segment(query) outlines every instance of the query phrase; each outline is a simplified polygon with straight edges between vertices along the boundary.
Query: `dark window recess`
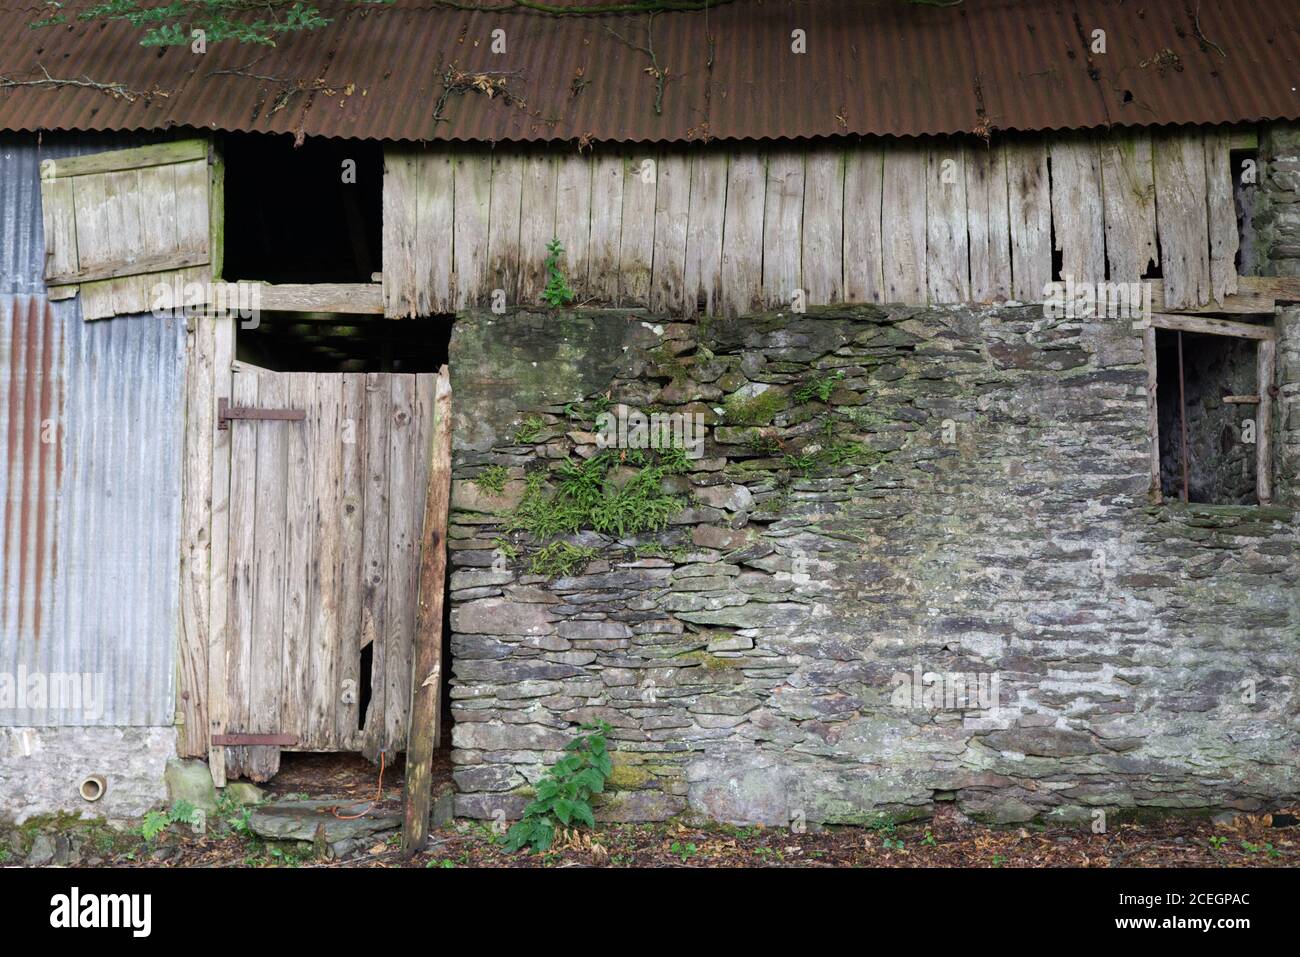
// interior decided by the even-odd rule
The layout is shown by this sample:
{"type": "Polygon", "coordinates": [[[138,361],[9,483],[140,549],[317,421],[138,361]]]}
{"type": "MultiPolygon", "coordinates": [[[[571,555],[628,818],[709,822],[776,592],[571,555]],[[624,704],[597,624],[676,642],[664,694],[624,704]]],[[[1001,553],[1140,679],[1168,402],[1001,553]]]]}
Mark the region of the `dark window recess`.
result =
{"type": "Polygon", "coordinates": [[[224,279],[233,280],[263,280],[275,283],[370,282],[372,273],[381,272],[381,238],[383,157],[380,143],[313,139],[295,149],[292,137],[230,134],[222,140],[222,153],[225,165],[224,279]],[[354,182],[345,182],[345,165],[355,162],[354,182]]]}
{"type": "Polygon", "coordinates": [[[453,319],[448,316],[424,317],[392,320],[371,316],[356,316],[270,312],[262,314],[256,328],[239,328],[237,334],[237,359],[263,368],[283,372],[376,372],[421,373],[436,372],[447,360],[453,319]]]}
{"type": "Polygon", "coordinates": [[[1194,503],[1251,505],[1258,503],[1256,482],[1257,446],[1246,438],[1256,439],[1258,404],[1225,401],[1225,397],[1248,397],[1257,395],[1257,357],[1255,340],[1226,336],[1182,332],[1182,394],[1180,398],[1179,331],[1157,330],[1157,398],[1161,487],[1166,502],[1183,498],[1184,472],[1183,412],[1185,408],[1187,500],[1194,503]]]}

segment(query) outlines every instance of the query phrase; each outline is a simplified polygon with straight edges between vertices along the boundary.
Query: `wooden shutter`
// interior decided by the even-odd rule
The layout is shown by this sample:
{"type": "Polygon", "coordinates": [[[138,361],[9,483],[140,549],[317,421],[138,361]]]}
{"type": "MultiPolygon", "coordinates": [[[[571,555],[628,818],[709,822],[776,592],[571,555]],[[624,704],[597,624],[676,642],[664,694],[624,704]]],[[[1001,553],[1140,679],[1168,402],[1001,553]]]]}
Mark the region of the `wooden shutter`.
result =
{"type": "Polygon", "coordinates": [[[158,282],[209,282],[212,272],[209,147],[205,140],[194,139],[42,162],[41,173],[45,244],[45,277],[52,298],[65,298],[80,292],[85,320],[151,311],[158,282]]]}

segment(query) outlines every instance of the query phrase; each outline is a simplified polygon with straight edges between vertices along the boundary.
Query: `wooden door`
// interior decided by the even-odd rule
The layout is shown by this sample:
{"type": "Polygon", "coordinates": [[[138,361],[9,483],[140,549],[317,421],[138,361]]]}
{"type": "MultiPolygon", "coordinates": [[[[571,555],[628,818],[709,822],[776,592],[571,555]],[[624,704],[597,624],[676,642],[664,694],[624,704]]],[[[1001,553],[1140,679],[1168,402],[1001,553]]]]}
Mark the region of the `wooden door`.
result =
{"type": "Polygon", "coordinates": [[[422,517],[429,474],[435,375],[278,373],[237,362],[229,404],[231,460],[226,668],[227,710],[224,743],[227,776],[266,780],[278,770],[280,749],[331,751],[360,750],[372,759],[404,749],[410,703],[412,643],[416,615],[422,517]]]}

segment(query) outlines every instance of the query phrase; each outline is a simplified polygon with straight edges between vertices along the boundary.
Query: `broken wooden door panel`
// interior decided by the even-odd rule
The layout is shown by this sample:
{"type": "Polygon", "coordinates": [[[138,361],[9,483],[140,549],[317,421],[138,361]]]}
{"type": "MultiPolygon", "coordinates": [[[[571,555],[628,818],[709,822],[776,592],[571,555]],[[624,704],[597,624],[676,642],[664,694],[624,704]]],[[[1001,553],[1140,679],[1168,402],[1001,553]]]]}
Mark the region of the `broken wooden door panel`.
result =
{"type": "Polygon", "coordinates": [[[153,291],[157,283],[205,282],[212,276],[214,221],[210,196],[218,184],[206,139],[192,139],[42,162],[42,205],[46,239],[45,279],[57,299],[81,291],[83,316],[88,320],[150,311],[155,297],[153,291]]]}
{"type": "MultiPolygon", "coordinates": [[[[249,408],[249,415],[232,421],[229,643],[227,656],[229,735],[280,735],[295,750],[362,750],[373,758],[403,749],[407,735],[421,522],[429,471],[434,375],[278,373],[238,363],[231,405],[249,408]],[[361,651],[371,647],[371,670],[362,671],[361,651]],[[299,419],[283,416],[285,409],[303,413],[299,419]]],[[[243,744],[226,748],[228,774],[264,780],[278,770],[279,746],[243,744]]]]}

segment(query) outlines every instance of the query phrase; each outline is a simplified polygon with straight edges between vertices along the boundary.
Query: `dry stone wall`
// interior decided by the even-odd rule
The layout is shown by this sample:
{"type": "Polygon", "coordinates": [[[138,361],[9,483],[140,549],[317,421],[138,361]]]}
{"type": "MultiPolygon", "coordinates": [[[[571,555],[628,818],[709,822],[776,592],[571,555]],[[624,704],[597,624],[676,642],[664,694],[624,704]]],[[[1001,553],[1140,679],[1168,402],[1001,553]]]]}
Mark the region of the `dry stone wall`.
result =
{"type": "MultiPolygon", "coordinates": [[[[536,780],[585,720],[608,721],[617,753],[613,788],[599,811],[606,820],[660,819],[689,811],[732,822],[855,822],[923,816],[945,799],[981,820],[1091,819],[1093,810],[1257,808],[1300,792],[1297,667],[1300,662],[1300,570],[1293,448],[1278,467],[1278,506],[1150,506],[1142,337],[1124,321],[1047,321],[1038,307],[936,308],[857,306],[693,324],[622,312],[471,314],[458,318],[451,353],[457,420],[451,546],[453,744],[458,815],[516,817],[536,780]],[[703,454],[661,481],[680,500],[663,529],[622,537],[585,530],[540,541],[509,527],[531,488],[556,487],[560,465],[598,456],[597,412],[698,412],[706,424],[703,454]],[[534,575],[539,548],[560,539],[572,546],[573,568],[534,575]]],[[[1283,323],[1283,389],[1295,395],[1297,323],[1283,323]]]]}

